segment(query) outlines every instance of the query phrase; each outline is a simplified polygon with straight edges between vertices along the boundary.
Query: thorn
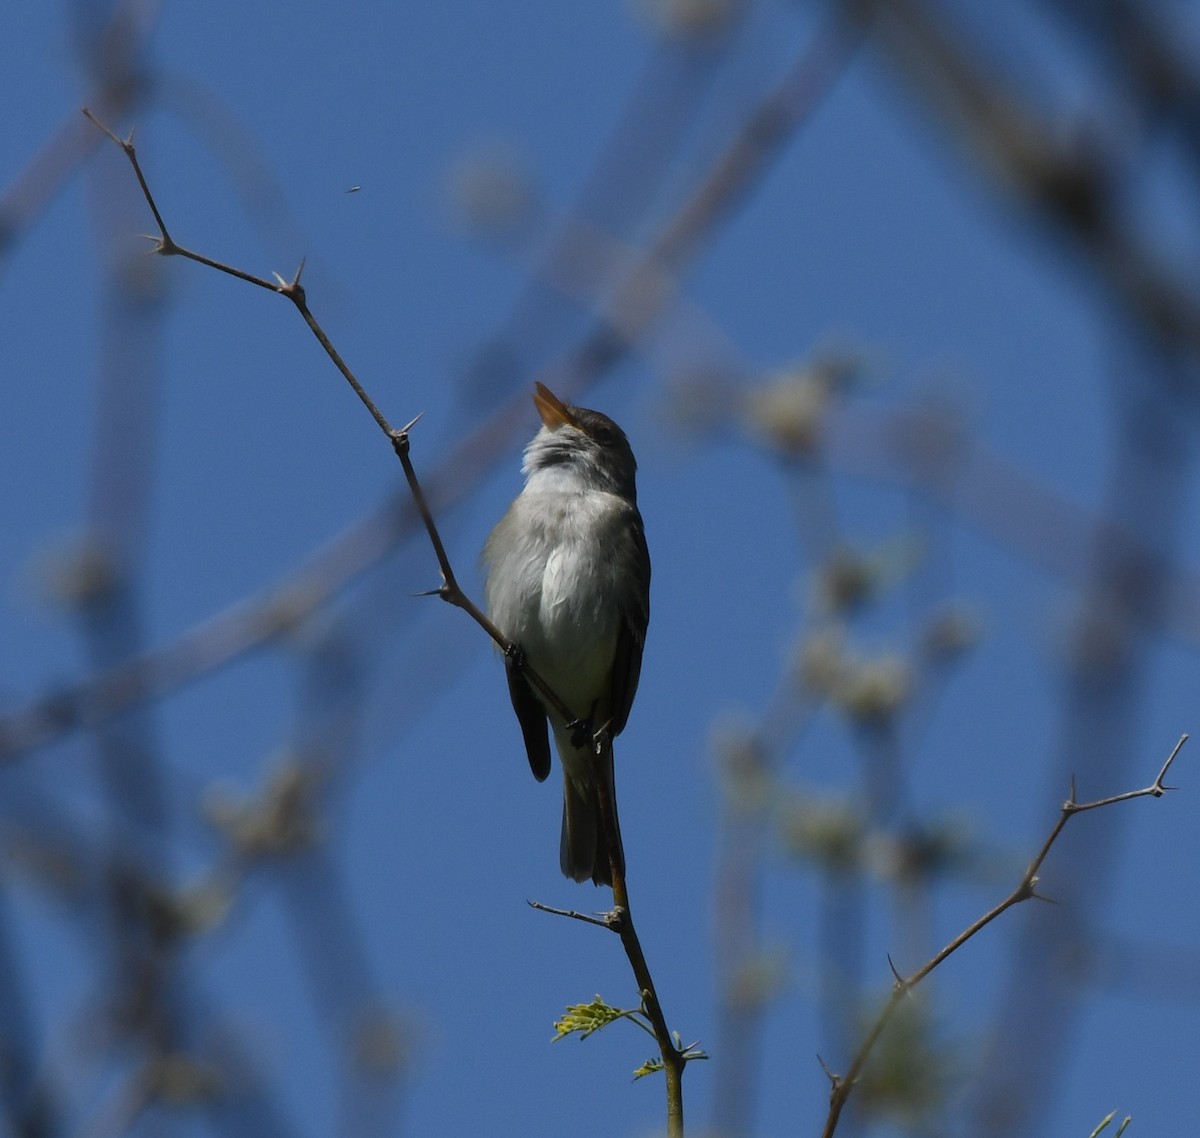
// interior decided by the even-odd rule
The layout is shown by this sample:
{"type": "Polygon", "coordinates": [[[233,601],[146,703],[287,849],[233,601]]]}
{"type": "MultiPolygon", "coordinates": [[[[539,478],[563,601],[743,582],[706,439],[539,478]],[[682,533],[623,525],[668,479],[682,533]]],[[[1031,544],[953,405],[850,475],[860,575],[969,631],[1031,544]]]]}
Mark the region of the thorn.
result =
{"type": "Polygon", "coordinates": [[[836,1088],[841,1085],[841,1077],[834,1073],[818,1052],[816,1057],[823,1071],[830,1082],[832,1087],[836,1088]]]}
{"type": "Polygon", "coordinates": [[[410,595],[414,597],[435,596],[443,596],[447,587],[443,581],[443,584],[435,588],[416,592],[410,595]]]}
{"type": "Polygon", "coordinates": [[[907,992],[908,988],[907,983],[896,967],[890,953],[887,956],[889,967],[892,973],[897,987],[907,992]]]}
{"type": "Polygon", "coordinates": [[[423,416],[424,412],[419,413],[396,433],[400,436],[406,436],[410,431],[420,420],[423,416]]]}

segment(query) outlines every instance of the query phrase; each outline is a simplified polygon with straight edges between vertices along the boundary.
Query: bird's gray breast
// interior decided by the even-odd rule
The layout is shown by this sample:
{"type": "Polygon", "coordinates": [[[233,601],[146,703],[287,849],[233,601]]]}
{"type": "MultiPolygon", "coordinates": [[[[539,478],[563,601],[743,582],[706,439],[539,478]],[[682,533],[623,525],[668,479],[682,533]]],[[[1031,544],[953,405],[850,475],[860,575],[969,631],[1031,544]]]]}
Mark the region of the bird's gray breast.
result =
{"type": "Polygon", "coordinates": [[[499,629],[522,646],[532,666],[547,680],[578,717],[590,716],[592,703],[606,693],[627,586],[622,579],[617,551],[622,547],[621,532],[628,524],[629,505],[615,495],[598,491],[578,493],[531,492],[527,489],[517,498],[488,541],[484,556],[489,565],[487,596],[489,611],[499,629]]]}

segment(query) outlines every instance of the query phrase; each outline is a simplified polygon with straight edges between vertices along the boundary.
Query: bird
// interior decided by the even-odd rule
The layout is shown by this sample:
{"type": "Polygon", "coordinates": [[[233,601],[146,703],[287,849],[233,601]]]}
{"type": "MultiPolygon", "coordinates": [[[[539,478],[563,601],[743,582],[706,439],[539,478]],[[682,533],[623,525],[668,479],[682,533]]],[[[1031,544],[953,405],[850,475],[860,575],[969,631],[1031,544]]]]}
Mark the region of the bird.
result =
{"type": "Polygon", "coordinates": [[[539,381],[532,397],[542,425],[523,453],[524,486],[485,542],[486,604],[491,621],[515,650],[504,654],[509,692],[533,775],[543,782],[552,770],[549,738],[552,733],[565,778],[559,866],[566,877],[612,887],[614,870],[624,879],[624,854],[616,811],[612,740],[624,731],[638,686],[649,618],[651,565],[636,493],[636,461],[625,433],[604,413],[565,403],[539,381]],[[535,670],[572,714],[568,720],[529,682],[523,664],[535,670]],[[612,804],[611,828],[602,814],[602,800],[612,804]]]}

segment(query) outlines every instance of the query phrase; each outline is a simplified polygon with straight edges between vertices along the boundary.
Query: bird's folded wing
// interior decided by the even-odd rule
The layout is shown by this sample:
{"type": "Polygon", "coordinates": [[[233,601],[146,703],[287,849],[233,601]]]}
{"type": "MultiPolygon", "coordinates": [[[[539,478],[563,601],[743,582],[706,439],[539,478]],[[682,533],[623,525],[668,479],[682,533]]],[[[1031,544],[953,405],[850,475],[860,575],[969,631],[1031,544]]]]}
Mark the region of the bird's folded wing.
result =
{"type": "Polygon", "coordinates": [[[611,679],[610,693],[611,705],[610,734],[614,737],[622,732],[626,724],[639,682],[645,637],[649,619],[650,560],[640,516],[636,516],[636,522],[629,528],[629,540],[635,545],[631,563],[637,567],[637,574],[622,609],[611,679]]]}
{"type": "Polygon", "coordinates": [[[543,781],[548,777],[551,767],[551,760],[546,713],[535,693],[523,674],[520,665],[506,655],[505,662],[510,698],[521,728],[531,770],[538,781],[543,781]]]}

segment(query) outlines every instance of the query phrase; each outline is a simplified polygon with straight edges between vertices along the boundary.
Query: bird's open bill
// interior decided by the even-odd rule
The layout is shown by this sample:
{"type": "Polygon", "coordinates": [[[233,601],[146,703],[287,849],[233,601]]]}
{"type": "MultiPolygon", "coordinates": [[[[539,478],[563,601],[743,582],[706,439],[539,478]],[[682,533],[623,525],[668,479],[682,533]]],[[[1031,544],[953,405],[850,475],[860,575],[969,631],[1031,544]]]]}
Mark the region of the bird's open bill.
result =
{"type": "Polygon", "coordinates": [[[564,424],[578,428],[578,423],[567,405],[545,386],[541,382],[536,382],[533,400],[544,425],[552,430],[564,424]]]}

